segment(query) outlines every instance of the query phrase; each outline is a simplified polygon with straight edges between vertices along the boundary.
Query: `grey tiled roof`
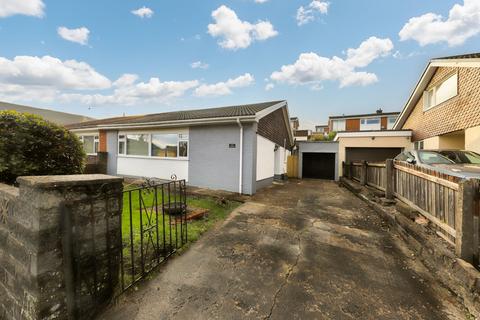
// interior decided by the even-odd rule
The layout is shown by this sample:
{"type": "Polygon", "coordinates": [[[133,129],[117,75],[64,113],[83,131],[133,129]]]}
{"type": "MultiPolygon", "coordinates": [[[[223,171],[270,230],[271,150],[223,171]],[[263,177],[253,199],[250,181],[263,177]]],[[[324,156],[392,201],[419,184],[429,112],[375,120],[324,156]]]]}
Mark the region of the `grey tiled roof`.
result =
{"type": "Polygon", "coordinates": [[[118,117],[85,122],[73,124],[66,127],[70,129],[93,128],[103,125],[118,125],[127,124],[150,123],[154,123],[185,120],[196,120],[218,118],[222,118],[248,116],[254,116],[259,112],[284,101],[280,100],[253,104],[240,105],[214,108],[191,110],[159,113],[153,114],[132,116],[118,117]]]}

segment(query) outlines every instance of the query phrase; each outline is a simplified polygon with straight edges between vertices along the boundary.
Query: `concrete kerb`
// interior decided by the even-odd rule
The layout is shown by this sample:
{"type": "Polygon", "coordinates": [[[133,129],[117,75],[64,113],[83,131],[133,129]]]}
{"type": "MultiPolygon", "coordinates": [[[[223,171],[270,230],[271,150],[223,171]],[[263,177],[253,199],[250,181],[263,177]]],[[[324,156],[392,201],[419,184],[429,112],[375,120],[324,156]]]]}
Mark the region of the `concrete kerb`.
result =
{"type": "Polygon", "coordinates": [[[399,201],[394,207],[381,205],[368,187],[362,187],[359,183],[351,181],[342,177],[340,180],[340,184],[349,190],[363,201],[383,218],[392,228],[409,246],[415,253],[417,258],[432,272],[441,283],[462,299],[464,304],[471,314],[480,319],[480,272],[469,263],[456,257],[452,248],[431,229],[425,226],[419,224],[414,221],[416,217],[421,216],[418,212],[399,201]]]}

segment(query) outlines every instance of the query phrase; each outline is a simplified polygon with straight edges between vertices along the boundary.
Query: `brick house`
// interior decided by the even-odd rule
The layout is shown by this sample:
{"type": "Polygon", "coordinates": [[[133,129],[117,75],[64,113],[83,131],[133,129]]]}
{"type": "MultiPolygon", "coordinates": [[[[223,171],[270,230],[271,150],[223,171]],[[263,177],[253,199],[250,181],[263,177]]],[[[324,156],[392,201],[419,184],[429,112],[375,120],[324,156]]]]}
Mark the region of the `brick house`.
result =
{"type": "Polygon", "coordinates": [[[463,149],[480,152],[480,52],[475,54],[461,55],[434,59],[430,61],[410,97],[394,126],[395,129],[409,129],[413,131],[412,141],[416,149],[463,149]]]}

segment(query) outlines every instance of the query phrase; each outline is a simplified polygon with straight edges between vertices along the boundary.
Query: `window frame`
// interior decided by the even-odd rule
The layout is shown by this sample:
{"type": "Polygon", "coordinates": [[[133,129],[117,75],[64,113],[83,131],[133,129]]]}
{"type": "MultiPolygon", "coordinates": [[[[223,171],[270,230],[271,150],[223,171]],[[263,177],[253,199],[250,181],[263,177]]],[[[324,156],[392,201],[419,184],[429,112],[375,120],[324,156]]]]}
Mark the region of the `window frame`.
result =
{"type": "Polygon", "coordinates": [[[347,131],[346,130],[346,120],[344,119],[333,119],[332,122],[332,131],[337,132],[347,131]],[[335,127],[335,123],[343,123],[342,127],[344,128],[341,130],[336,129],[335,127]]]}
{"type": "Polygon", "coordinates": [[[459,92],[459,83],[458,72],[453,72],[442,78],[442,80],[438,82],[434,85],[424,90],[423,95],[423,111],[425,112],[443,104],[448,101],[458,96],[459,92]],[[452,77],[456,77],[455,90],[455,94],[440,102],[437,102],[437,89],[443,84],[447,81],[451,79],[452,77]],[[433,100],[433,103],[430,104],[430,100],[433,100]],[[431,92],[431,96],[429,95],[431,92]]]}
{"type": "Polygon", "coordinates": [[[94,155],[98,155],[99,145],[99,135],[97,134],[82,134],[84,135],[80,135],[79,138],[82,143],[83,150],[86,152],[86,155],[90,155],[90,156],[94,155]],[[93,152],[87,152],[84,147],[85,147],[84,143],[85,141],[85,137],[93,137],[93,152]]]}
{"type": "Polygon", "coordinates": [[[379,117],[367,117],[365,118],[360,118],[360,131],[366,131],[381,130],[381,118],[379,117]],[[374,120],[378,123],[370,124],[368,123],[369,120],[374,120]],[[371,127],[376,126],[378,125],[378,127],[374,128],[371,127]]]}
{"type": "Polygon", "coordinates": [[[157,160],[189,160],[190,146],[189,137],[189,133],[167,132],[150,131],[148,132],[136,132],[119,132],[117,136],[117,157],[132,158],[154,159],[157,160]],[[152,135],[160,135],[164,133],[165,135],[172,134],[177,136],[177,157],[168,157],[152,156],[152,135]],[[127,148],[127,135],[148,135],[148,155],[129,155],[127,148]],[[187,156],[185,157],[180,156],[180,142],[183,141],[187,143],[187,156]],[[123,143],[124,145],[123,153],[120,153],[120,144],[123,143]]]}

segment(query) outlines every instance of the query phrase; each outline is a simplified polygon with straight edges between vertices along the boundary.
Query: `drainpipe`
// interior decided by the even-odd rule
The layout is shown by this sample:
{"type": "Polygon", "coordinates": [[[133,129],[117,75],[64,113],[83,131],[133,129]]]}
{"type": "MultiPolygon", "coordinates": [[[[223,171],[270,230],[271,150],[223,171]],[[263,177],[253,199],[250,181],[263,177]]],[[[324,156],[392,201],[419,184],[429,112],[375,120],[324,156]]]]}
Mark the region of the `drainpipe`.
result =
{"type": "Polygon", "coordinates": [[[240,118],[237,118],[237,122],[240,129],[239,155],[239,194],[242,194],[243,178],[243,127],[240,121],[240,118]]]}

